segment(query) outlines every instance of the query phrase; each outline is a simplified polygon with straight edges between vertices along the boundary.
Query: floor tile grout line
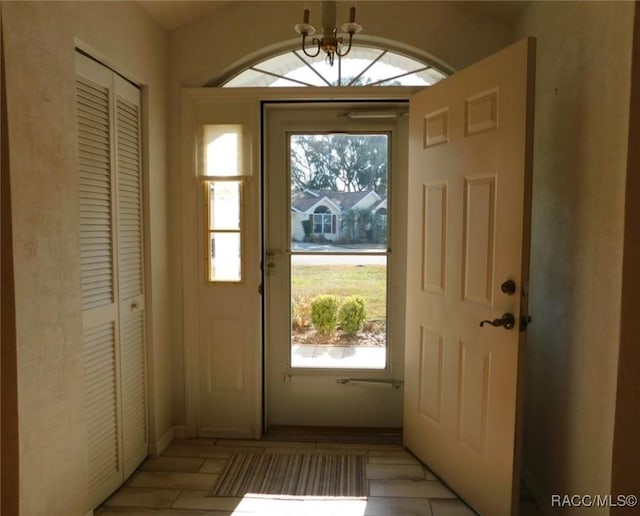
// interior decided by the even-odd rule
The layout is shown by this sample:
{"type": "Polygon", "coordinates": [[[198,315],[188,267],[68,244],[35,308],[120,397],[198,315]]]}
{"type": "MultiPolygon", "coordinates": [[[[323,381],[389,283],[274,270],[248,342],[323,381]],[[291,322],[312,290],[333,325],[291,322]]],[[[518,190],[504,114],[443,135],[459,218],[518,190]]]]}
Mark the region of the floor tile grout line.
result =
{"type": "Polygon", "coordinates": [[[175,506],[175,505],[180,498],[184,490],[185,489],[179,491],[178,495],[172,503],[170,509],[174,508],[175,506]]]}
{"type": "MultiPolygon", "coordinates": [[[[419,464],[422,473],[421,477],[407,475],[402,478],[402,473],[392,474],[396,477],[367,479],[368,482],[385,483],[395,480],[415,481],[438,484],[438,478],[429,478],[431,471],[418,460],[417,464],[409,463],[402,459],[403,453],[415,458],[404,446],[389,445],[389,446],[368,445],[352,446],[358,443],[326,441],[313,441],[309,447],[309,441],[301,441],[299,453],[309,452],[314,453],[318,452],[334,454],[347,453],[355,453],[366,456],[366,467],[376,467],[382,472],[386,469],[409,467],[419,464]],[[383,458],[384,462],[372,462],[370,461],[383,458]]],[[[214,439],[206,443],[189,443],[184,440],[176,445],[193,446],[194,453],[190,455],[160,455],[167,459],[176,459],[176,466],[181,459],[189,459],[198,469],[185,471],[177,467],[173,470],[145,471],[145,473],[158,474],[161,478],[164,474],[189,475],[209,475],[219,477],[221,472],[201,471],[210,460],[215,467],[215,462],[227,463],[235,452],[248,451],[252,443],[240,442],[233,442],[223,439],[214,439]],[[222,456],[209,456],[213,447],[225,452],[222,456]]],[[[176,507],[178,500],[189,493],[207,492],[208,488],[197,487],[191,488],[164,486],[155,487],[151,486],[127,487],[133,492],[142,492],[151,490],[164,491],[171,491],[175,496],[169,506],[165,505],[148,505],[136,507],[127,505],[111,506],[116,509],[120,508],[147,509],[151,508],[162,509],[175,514],[187,513],[187,509],[176,507]]],[[[280,453],[284,448],[294,450],[296,441],[284,441],[282,446],[278,446],[278,441],[258,446],[251,450],[260,453],[270,453],[271,448],[280,449],[272,453],[280,453]]],[[[451,502],[458,501],[466,507],[458,498],[443,498],[419,497],[415,499],[426,501],[430,516],[434,516],[432,502],[444,501],[451,502]]],[[[397,500],[414,498],[410,496],[381,495],[376,496],[368,495],[373,499],[380,498],[397,500]]]]}

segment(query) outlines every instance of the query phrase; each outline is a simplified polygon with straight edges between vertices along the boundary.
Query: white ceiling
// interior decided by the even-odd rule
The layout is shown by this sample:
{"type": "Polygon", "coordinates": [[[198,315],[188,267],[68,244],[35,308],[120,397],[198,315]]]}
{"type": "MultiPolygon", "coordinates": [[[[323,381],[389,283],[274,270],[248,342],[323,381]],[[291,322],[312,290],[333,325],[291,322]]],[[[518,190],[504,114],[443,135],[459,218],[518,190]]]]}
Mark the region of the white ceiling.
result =
{"type": "Polygon", "coordinates": [[[521,14],[531,2],[531,0],[493,0],[489,1],[483,0],[467,0],[460,3],[471,9],[491,17],[497,18],[505,22],[510,23],[516,21],[521,14]]]}
{"type": "Polygon", "coordinates": [[[171,30],[191,21],[207,14],[215,9],[230,3],[230,0],[216,0],[212,1],[198,0],[138,0],[139,4],[143,7],[158,24],[166,30],[171,30]]]}
{"type": "MultiPolygon", "coordinates": [[[[160,26],[167,30],[171,30],[209,13],[214,10],[237,0],[137,0],[140,4],[160,26]]],[[[530,2],[522,0],[494,0],[490,1],[478,0],[467,0],[459,3],[468,8],[482,13],[488,16],[497,18],[508,23],[515,21],[530,2]]]]}

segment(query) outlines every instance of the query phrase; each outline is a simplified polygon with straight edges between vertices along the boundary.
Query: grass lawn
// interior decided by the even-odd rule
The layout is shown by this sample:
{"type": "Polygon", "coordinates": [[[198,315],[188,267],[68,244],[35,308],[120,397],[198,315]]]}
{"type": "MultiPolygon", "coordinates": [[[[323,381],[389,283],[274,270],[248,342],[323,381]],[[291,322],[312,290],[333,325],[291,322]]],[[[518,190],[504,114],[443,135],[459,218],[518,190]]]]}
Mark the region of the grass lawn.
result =
{"type": "Polygon", "coordinates": [[[292,296],[293,300],[304,297],[310,300],[318,294],[331,294],[341,297],[346,297],[352,295],[361,295],[365,300],[365,305],[368,320],[386,320],[386,265],[293,265],[291,270],[292,278],[292,296]]]}

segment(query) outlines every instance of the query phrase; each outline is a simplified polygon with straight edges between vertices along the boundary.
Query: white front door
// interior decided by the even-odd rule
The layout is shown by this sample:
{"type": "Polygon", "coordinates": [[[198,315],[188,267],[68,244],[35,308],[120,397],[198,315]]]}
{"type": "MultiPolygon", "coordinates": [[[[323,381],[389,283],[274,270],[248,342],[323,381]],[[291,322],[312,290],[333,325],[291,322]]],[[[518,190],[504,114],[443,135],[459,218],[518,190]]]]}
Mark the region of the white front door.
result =
{"type": "MultiPolygon", "coordinates": [[[[181,114],[181,236],[182,286],[169,294],[183,297],[184,384],[186,428],[180,430],[187,436],[258,438],[264,429],[263,402],[271,393],[263,391],[263,371],[269,368],[270,338],[263,354],[262,240],[261,184],[270,189],[272,177],[262,179],[261,102],[290,100],[308,101],[310,97],[322,101],[353,98],[354,88],[241,88],[237,89],[189,88],[182,91],[181,114]]],[[[402,379],[404,328],[403,304],[397,301],[387,331],[394,336],[396,351],[385,355],[383,368],[376,370],[373,379],[386,382],[402,379]]],[[[332,379],[331,389],[340,388],[356,399],[361,391],[384,390],[382,396],[393,401],[384,404],[393,415],[387,424],[397,426],[401,424],[402,391],[379,383],[356,387],[352,384],[336,384],[336,378],[361,378],[361,371],[346,369],[332,379]]],[[[406,229],[400,223],[400,231],[393,231],[393,248],[389,258],[389,299],[402,300],[405,295],[405,271],[406,229]]],[[[357,98],[374,100],[407,98],[413,89],[392,87],[362,87],[357,89],[357,98]]],[[[399,172],[393,179],[394,195],[406,196],[406,153],[395,153],[392,161],[399,172]]],[[[382,122],[369,127],[392,135],[392,139],[406,142],[406,135],[399,136],[407,122],[382,122]]],[[[313,385],[314,372],[308,369],[298,377],[284,369],[280,380],[313,385]]],[[[406,220],[406,203],[396,203],[389,216],[398,221],[406,220]]],[[[315,404],[317,414],[327,414],[327,404],[320,390],[323,406],[315,404]]],[[[282,215],[284,223],[291,217],[285,209],[282,215]]],[[[288,301],[282,311],[289,315],[288,301]]],[[[270,300],[263,307],[273,310],[270,300]]],[[[307,119],[304,111],[297,118],[307,119]]]]}
{"type": "Polygon", "coordinates": [[[525,335],[519,328],[521,317],[525,317],[528,261],[534,47],[533,40],[524,40],[413,96],[410,105],[408,256],[404,439],[407,446],[480,513],[493,516],[516,514],[519,471],[519,367],[525,335]]]}
{"type": "Polygon", "coordinates": [[[182,204],[182,241],[187,435],[195,437],[222,437],[257,438],[261,432],[260,324],[261,314],[259,251],[260,240],[259,191],[260,179],[257,165],[259,148],[259,103],[257,99],[249,99],[233,90],[205,91],[197,89],[185,91],[182,105],[183,131],[182,204]]]}
{"type": "Polygon", "coordinates": [[[406,121],[406,104],[365,105],[351,103],[326,105],[308,104],[296,106],[269,105],[265,112],[265,305],[267,429],[283,425],[337,427],[402,427],[402,375],[403,363],[405,231],[401,221],[405,220],[404,203],[395,201],[406,198],[406,121]],[[322,295],[328,304],[319,309],[322,295]]]}

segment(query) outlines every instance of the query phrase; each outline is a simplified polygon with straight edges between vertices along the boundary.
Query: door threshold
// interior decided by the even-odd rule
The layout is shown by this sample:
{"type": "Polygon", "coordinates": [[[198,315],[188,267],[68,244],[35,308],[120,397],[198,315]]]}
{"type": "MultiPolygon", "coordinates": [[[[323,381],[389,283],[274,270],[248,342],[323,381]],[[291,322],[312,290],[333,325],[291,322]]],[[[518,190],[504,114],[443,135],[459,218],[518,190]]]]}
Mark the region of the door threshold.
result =
{"type": "Polygon", "coordinates": [[[380,428],[344,427],[300,426],[278,425],[274,425],[263,435],[262,439],[270,441],[331,442],[372,444],[402,444],[402,428],[380,428]]]}

